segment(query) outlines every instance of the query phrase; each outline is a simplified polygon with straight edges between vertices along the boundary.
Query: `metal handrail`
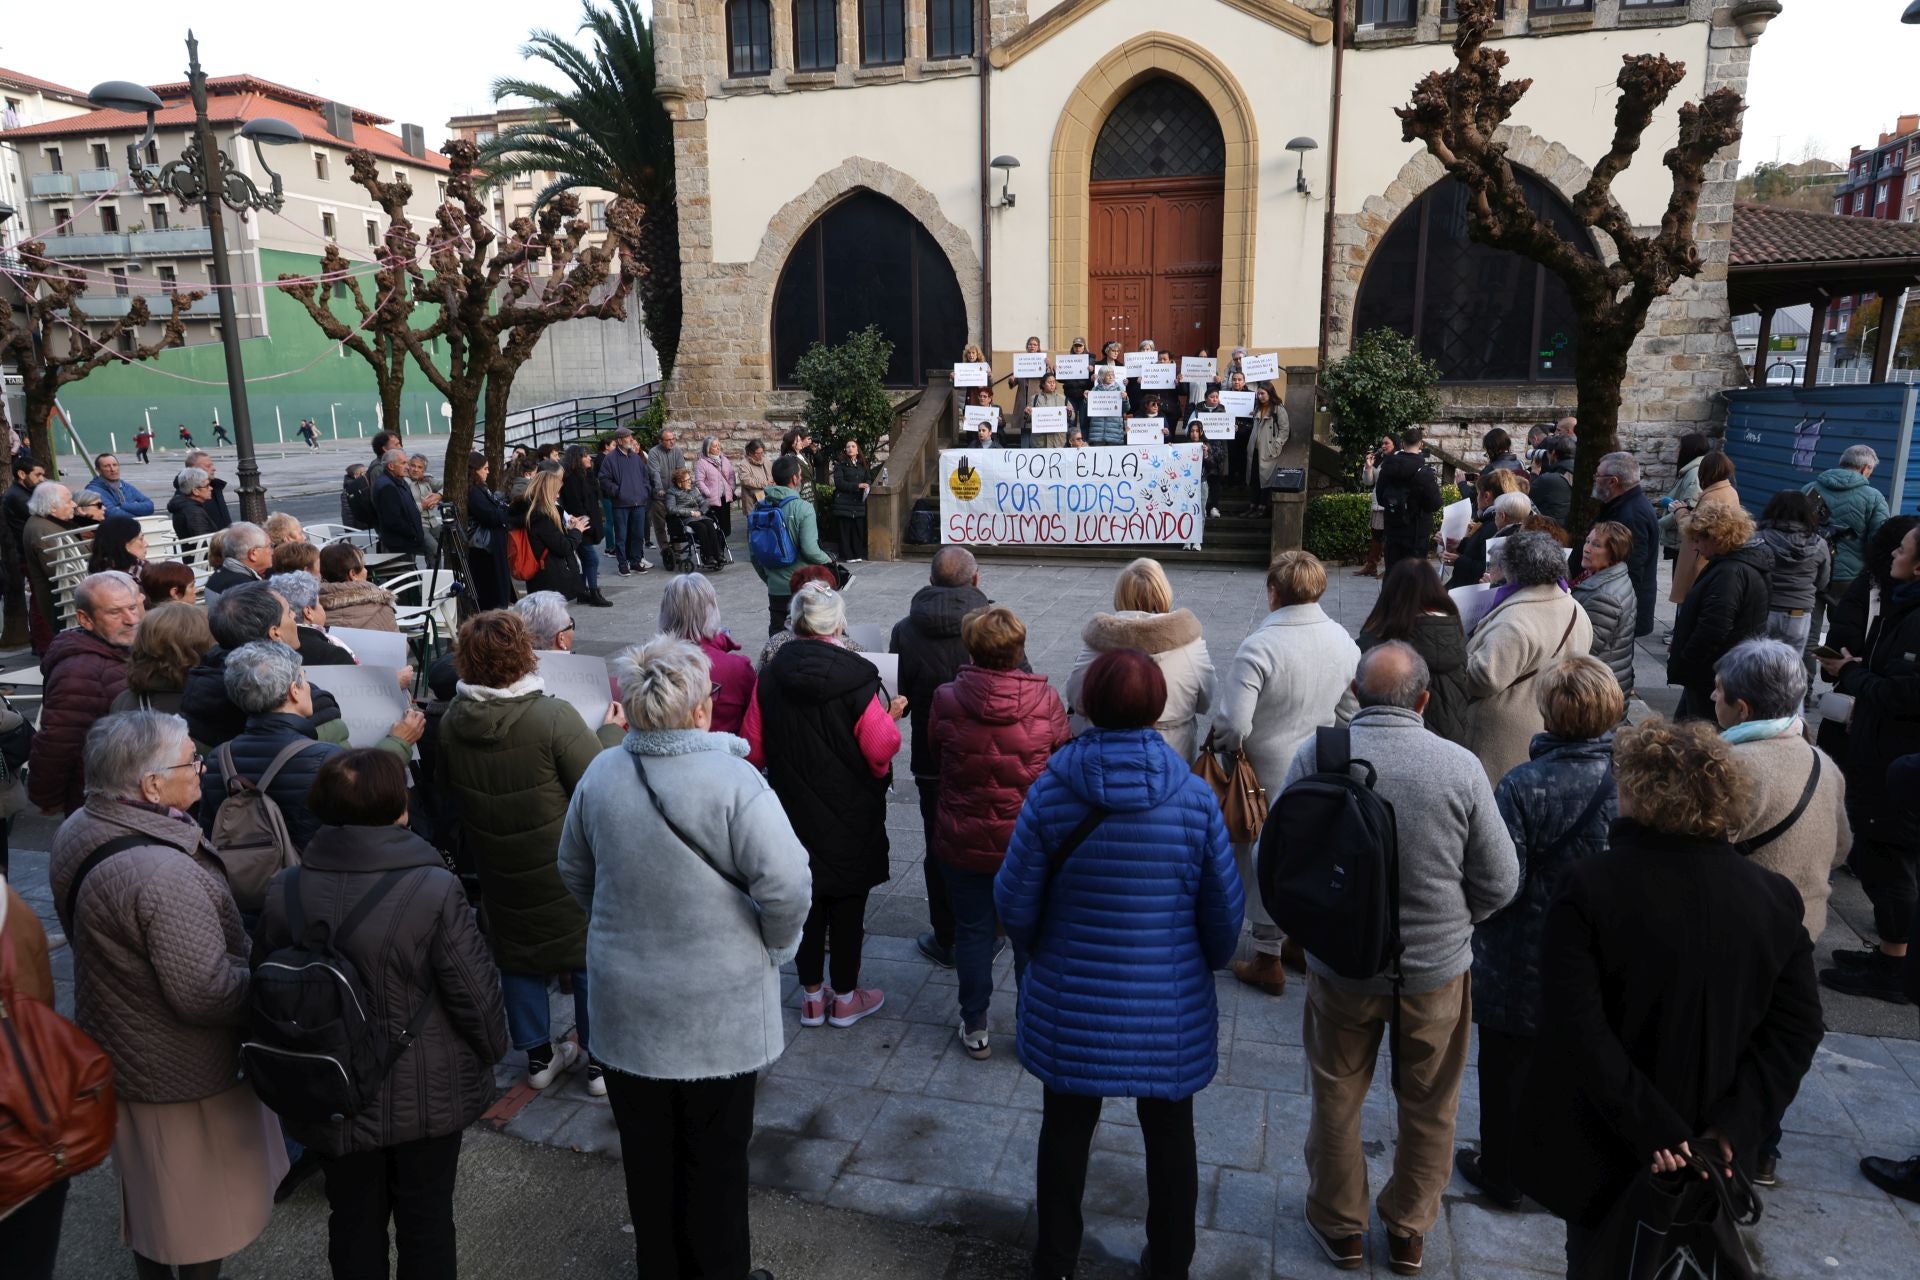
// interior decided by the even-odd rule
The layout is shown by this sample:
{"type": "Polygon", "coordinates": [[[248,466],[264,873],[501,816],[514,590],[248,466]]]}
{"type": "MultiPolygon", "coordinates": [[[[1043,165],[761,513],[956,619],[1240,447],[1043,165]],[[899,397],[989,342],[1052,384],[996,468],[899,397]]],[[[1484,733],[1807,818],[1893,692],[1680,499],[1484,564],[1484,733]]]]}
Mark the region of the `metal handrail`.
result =
{"type": "Polygon", "coordinates": [[[585,441],[645,414],[663,385],[657,380],[610,395],[578,398],[512,411],[507,416],[504,438],[506,449],[556,441],[564,444],[585,441]]]}

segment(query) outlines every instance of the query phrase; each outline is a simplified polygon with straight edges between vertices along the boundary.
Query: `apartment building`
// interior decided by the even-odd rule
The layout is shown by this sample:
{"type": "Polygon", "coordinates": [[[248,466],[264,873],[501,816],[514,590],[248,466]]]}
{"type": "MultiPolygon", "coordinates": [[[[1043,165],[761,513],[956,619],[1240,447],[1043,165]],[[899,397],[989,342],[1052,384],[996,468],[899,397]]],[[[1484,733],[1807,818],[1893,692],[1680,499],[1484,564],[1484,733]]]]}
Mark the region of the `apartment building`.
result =
{"type": "MultiPolygon", "coordinates": [[[[503,224],[517,218],[533,216],[535,200],[560,176],[551,170],[515,175],[505,186],[488,188],[485,194],[497,220],[503,224]]],[[[459,115],[448,120],[446,126],[449,137],[468,140],[483,147],[507,129],[531,123],[539,116],[533,108],[504,108],[490,113],[459,115]]],[[[581,187],[572,189],[581,201],[581,214],[589,220],[595,235],[588,237],[594,244],[604,240],[607,228],[606,210],[616,194],[599,188],[581,187]]]]}
{"type": "MultiPolygon", "coordinates": [[[[1920,209],[1920,113],[1899,115],[1893,130],[1879,134],[1874,146],[1852,146],[1846,172],[1833,194],[1833,212],[1840,215],[1913,222],[1920,209]]],[[[1826,332],[1830,335],[1846,334],[1855,310],[1872,299],[1868,294],[1836,298],[1828,311],[1826,332]]]]}
{"type": "MultiPolygon", "coordinates": [[[[85,113],[91,109],[83,92],[0,66],[0,132],[85,113]]],[[[37,210],[28,198],[26,178],[17,146],[0,139],[0,202],[14,211],[0,232],[0,244],[15,242],[44,225],[44,210],[37,210]]]]}

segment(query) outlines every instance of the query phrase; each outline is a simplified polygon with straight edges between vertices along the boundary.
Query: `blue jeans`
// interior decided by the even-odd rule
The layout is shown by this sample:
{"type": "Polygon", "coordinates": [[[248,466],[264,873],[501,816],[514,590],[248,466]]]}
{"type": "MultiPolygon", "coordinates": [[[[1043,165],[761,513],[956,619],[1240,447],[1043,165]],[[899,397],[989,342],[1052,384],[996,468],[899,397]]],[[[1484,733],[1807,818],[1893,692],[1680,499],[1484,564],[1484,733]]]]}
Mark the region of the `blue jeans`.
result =
{"type": "Polygon", "coordinates": [[[583,542],[577,549],[581,567],[583,586],[588,590],[597,590],[600,559],[599,549],[595,545],[583,542]]]}
{"type": "MultiPolygon", "coordinates": [[[[501,983],[512,1048],[523,1052],[552,1042],[547,975],[501,972],[501,983]]],[[[578,1041],[583,1052],[587,1052],[589,1044],[588,981],[586,971],[580,970],[572,973],[573,1000],[578,1041]]]]}
{"type": "Polygon", "coordinates": [[[938,864],[947,884],[954,918],[953,950],[961,1015],[967,1028],[984,1028],[993,987],[992,966],[997,920],[993,889],[995,874],[962,870],[944,862],[938,864]]]}
{"type": "Polygon", "coordinates": [[[613,507],[611,520],[606,527],[606,543],[620,566],[629,566],[643,561],[646,544],[648,508],[645,503],[634,507],[613,507]]]}

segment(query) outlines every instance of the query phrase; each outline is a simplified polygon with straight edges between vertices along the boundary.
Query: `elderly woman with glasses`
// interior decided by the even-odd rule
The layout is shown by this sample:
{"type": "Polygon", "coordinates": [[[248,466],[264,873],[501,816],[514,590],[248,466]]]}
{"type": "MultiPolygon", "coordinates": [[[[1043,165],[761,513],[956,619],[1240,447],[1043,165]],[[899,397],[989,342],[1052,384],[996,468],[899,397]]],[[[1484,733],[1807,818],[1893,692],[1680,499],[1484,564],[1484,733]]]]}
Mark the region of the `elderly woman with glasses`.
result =
{"type": "Polygon", "coordinates": [[[731,635],[721,626],[717,596],[711,581],[696,571],[668,581],[659,606],[658,623],[660,633],[684,639],[700,647],[710,662],[715,692],[712,728],[717,733],[739,734],[756,686],[755,669],[731,635]]]}
{"type": "Polygon", "coordinates": [[[182,719],[160,712],[132,711],[106,716],[93,726],[86,739],[87,803],[64,822],[53,841],[49,879],[61,924],[75,951],[75,1020],[106,1052],[113,1065],[118,1114],[113,1154],[120,1189],[123,1237],[133,1250],[138,1276],[215,1280],[223,1260],[253,1242],[265,1225],[288,1161],[277,1123],[239,1073],[250,978],[248,939],[215,852],[188,811],[200,799],[201,765],[182,719]]]}
{"type": "Polygon", "coordinates": [[[212,477],[205,469],[188,467],[179,472],[175,481],[176,492],[167,505],[176,537],[183,540],[216,532],[218,527],[209,505],[213,497],[212,477]]]}
{"type": "Polygon", "coordinates": [[[585,770],[568,808],[558,854],[559,873],[588,918],[586,953],[595,1056],[603,1065],[621,1148],[640,1264],[646,1273],[741,1277],[750,1274],[747,1146],[752,1133],[756,1074],[777,1060],[783,1048],[780,966],[795,954],[812,899],[808,858],[777,796],[747,761],[748,744],[715,724],[715,689],[707,654],[684,638],[664,634],[612,660],[630,730],[620,748],[602,754],[585,770]]]}

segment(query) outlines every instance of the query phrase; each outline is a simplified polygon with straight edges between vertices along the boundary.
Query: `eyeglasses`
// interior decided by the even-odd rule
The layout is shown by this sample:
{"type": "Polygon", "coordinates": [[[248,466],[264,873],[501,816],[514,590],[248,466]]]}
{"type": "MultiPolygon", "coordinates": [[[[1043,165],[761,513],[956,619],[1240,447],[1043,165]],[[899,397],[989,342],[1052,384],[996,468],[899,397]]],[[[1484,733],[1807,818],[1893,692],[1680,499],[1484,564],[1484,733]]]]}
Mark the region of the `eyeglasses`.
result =
{"type": "Polygon", "coordinates": [[[576,630],[575,620],[569,616],[566,626],[560,629],[557,634],[563,634],[576,630]]]}
{"type": "Polygon", "coordinates": [[[160,769],[152,771],[149,776],[153,776],[179,769],[192,767],[198,773],[204,773],[206,768],[205,758],[199,755],[195,755],[188,761],[166,766],[160,769]]]}

